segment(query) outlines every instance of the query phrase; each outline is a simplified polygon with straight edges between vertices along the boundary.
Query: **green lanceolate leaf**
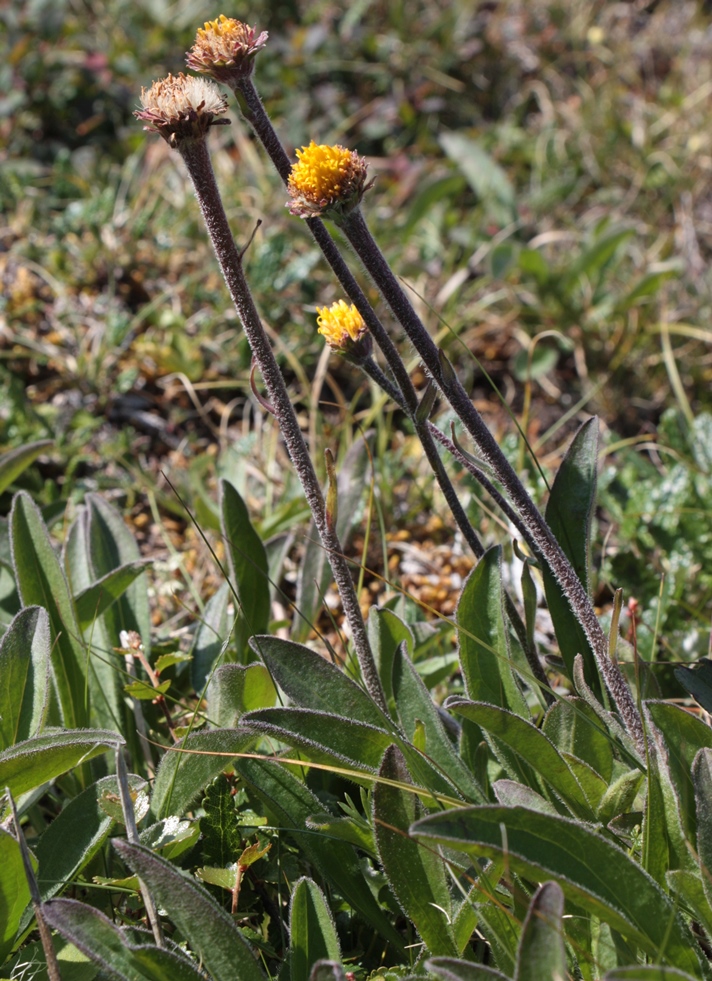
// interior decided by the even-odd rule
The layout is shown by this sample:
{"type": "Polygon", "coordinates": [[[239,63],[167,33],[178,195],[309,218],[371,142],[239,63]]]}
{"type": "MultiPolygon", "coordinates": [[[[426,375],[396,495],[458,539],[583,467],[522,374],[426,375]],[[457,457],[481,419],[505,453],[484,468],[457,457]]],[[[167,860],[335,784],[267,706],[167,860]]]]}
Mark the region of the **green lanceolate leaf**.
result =
{"type": "Polygon", "coordinates": [[[226,664],[219,667],[213,672],[206,694],[210,722],[217,727],[224,728],[235,726],[244,714],[249,711],[273,706],[276,700],[277,694],[269,672],[263,664],[253,663],[248,665],[226,664]]]}
{"type": "Polygon", "coordinates": [[[606,781],[610,781],[613,770],[613,751],[611,739],[593,710],[582,698],[571,697],[556,702],[548,709],[541,729],[560,751],[572,754],[589,765],[606,781]]]}
{"type": "Polygon", "coordinates": [[[30,738],[39,732],[44,722],[49,704],[51,677],[50,654],[50,627],[48,614],[43,608],[35,606],[23,609],[12,621],[0,644],[0,751],[30,738]]]}
{"type": "Polygon", "coordinates": [[[215,981],[264,981],[264,975],[252,951],[231,918],[194,879],[178,869],[174,865],[141,846],[115,839],[112,844],[131,870],[142,879],[157,902],[168,914],[215,981]]]}
{"type": "Polygon", "coordinates": [[[318,960],[341,962],[341,953],[335,926],[332,916],[322,892],[313,880],[303,877],[297,881],[292,892],[290,912],[290,938],[289,961],[291,981],[308,981],[312,968],[318,960]]]}
{"type": "Polygon", "coordinates": [[[190,667],[192,684],[197,693],[202,693],[215,664],[230,637],[234,615],[228,613],[228,608],[233,599],[228,582],[223,582],[207,603],[204,614],[196,632],[192,653],[193,660],[190,667]]]}
{"type": "MultiPolygon", "coordinates": [[[[297,641],[303,641],[307,638],[332,578],[328,556],[321,543],[315,526],[312,520],[305,536],[305,549],[299,570],[295,605],[301,615],[296,617],[292,629],[292,637],[297,641]]],[[[361,514],[361,504],[366,486],[366,475],[370,457],[368,448],[372,440],[372,433],[355,441],[338,467],[336,490],[338,501],[338,517],[335,530],[344,548],[348,547],[348,542],[361,514]]]]}
{"type": "Polygon", "coordinates": [[[87,724],[89,720],[89,711],[84,646],[69,589],[39,510],[26,493],[22,492],[15,497],[10,519],[13,562],[18,589],[24,606],[39,605],[46,609],[49,617],[53,648],[52,665],[64,724],[70,728],[87,724]]]}
{"type": "Polygon", "coordinates": [[[642,846],[641,865],[663,888],[667,887],[665,876],[670,866],[670,859],[666,821],[664,792],[661,780],[660,767],[666,765],[658,757],[655,749],[650,747],[647,786],[644,816],[642,828],[642,846]]]}
{"type": "Polygon", "coordinates": [[[15,745],[0,753],[0,787],[9,787],[12,793],[16,797],[103,753],[124,745],[124,738],[117,733],[104,730],[81,729],[77,730],[52,730],[15,745]]]}
{"type": "Polygon", "coordinates": [[[661,962],[691,973],[697,978],[710,978],[712,973],[693,936],[670,899],[644,870],[625,852],[579,822],[564,818],[541,814],[527,809],[487,806],[469,808],[432,815],[417,822],[411,829],[412,834],[427,842],[438,843],[476,855],[505,857],[512,871],[534,880],[552,879],[560,885],[568,899],[599,918],[661,962]]]}
{"type": "Polygon", "coordinates": [[[646,701],[645,706],[646,712],[664,736],[667,763],[675,793],[679,801],[680,813],[686,836],[689,840],[694,840],[696,833],[696,795],[691,773],[692,764],[698,751],[703,748],[712,749],[712,729],[690,713],[679,706],[668,702],[656,701],[646,701]]]}
{"type": "Polygon", "coordinates": [[[488,550],[468,577],[462,592],[457,609],[458,640],[461,666],[469,698],[509,709],[525,717],[530,715],[511,666],[503,601],[504,595],[501,574],[501,547],[495,547],[488,550]]]}
{"type": "Polygon", "coordinates": [[[268,629],[271,605],[267,555],[263,543],[251,523],[246,505],[237,491],[228,481],[223,479],[220,483],[221,524],[229,558],[232,577],[240,608],[240,620],[244,625],[244,638],[264,632],[268,629]]]}
{"type": "Polygon", "coordinates": [[[379,728],[394,729],[393,724],[377,706],[365,691],[347,677],[342,670],[306,646],[271,636],[260,636],[252,639],[251,646],[267,666],[275,682],[289,697],[299,707],[335,714],[379,728]]]}
{"type": "MultiPolygon", "coordinates": [[[[439,768],[429,757],[403,738],[387,717],[351,682],[339,671],[315,654],[318,662],[317,669],[322,675],[326,675],[343,698],[331,700],[342,706],[350,701],[354,689],[358,696],[367,699],[367,714],[380,719],[383,725],[377,726],[332,713],[308,709],[275,707],[247,714],[243,718],[242,723],[256,731],[304,749],[314,762],[332,762],[375,773],[387,746],[395,742],[404,754],[417,784],[436,794],[458,797],[456,786],[448,768],[439,768]]],[[[325,686],[315,697],[322,702],[325,686]]]]}
{"type": "MultiPolygon", "coordinates": [[[[373,792],[373,812],[376,842],[382,864],[392,890],[406,914],[413,922],[428,950],[435,955],[454,956],[459,954],[451,930],[451,903],[444,861],[435,849],[424,848],[408,835],[410,826],[423,813],[419,803],[414,795],[389,785],[377,783],[373,792]]],[[[412,782],[403,756],[394,745],[385,752],[379,775],[388,779],[408,783],[412,782]]]]}
{"type": "Polygon", "coordinates": [[[544,785],[566,803],[577,815],[593,819],[594,815],[592,804],[587,799],[583,789],[567,762],[543,732],[521,717],[492,705],[455,699],[450,699],[447,704],[449,710],[475,723],[507,747],[534,770],[544,785]]]}
{"type": "Polygon", "coordinates": [[[243,724],[261,734],[304,749],[315,760],[329,759],[346,766],[376,772],[386,749],[393,741],[393,737],[383,730],[328,713],[304,709],[276,707],[249,713],[243,717],[243,724]]]}
{"type": "Polygon", "coordinates": [[[638,965],[636,966],[617,968],[607,973],[601,981],[695,981],[694,976],[670,967],[650,965],[638,965]]]}
{"type": "MultiPolygon", "coordinates": [[[[583,586],[589,590],[589,559],[591,522],[595,501],[597,482],[598,438],[598,420],[593,416],[578,429],[554,480],[546,510],[546,519],[559,544],[567,556],[583,586]]],[[[602,688],[594,656],[584,630],[574,615],[559,583],[545,565],[543,573],[546,596],[561,654],[566,665],[569,677],[573,678],[574,659],[578,653],[583,657],[586,682],[598,700],[602,700],[602,688]]]]}
{"type": "Polygon", "coordinates": [[[309,976],[309,981],[347,981],[347,977],[343,967],[339,962],[321,959],[315,963],[309,976]]]}
{"type": "Polygon", "coordinates": [[[535,650],[535,636],[538,601],[537,590],[531,570],[530,561],[524,559],[522,566],[521,584],[524,612],[524,618],[527,642],[531,650],[535,650]]]}
{"type": "Polygon", "coordinates": [[[523,926],[518,950],[514,981],[565,981],[567,971],[563,921],[564,895],[558,884],[554,882],[546,882],[540,886],[532,898],[523,926]]]}
{"type": "Polygon", "coordinates": [[[684,906],[689,909],[694,917],[704,928],[708,936],[712,934],[712,908],[706,896],[700,874],[684,870],[673,870],[667,873],[667,882],[672,892],[678,896],[684,906]]]}
{"type": "Polygon", "coordinates": [[[43,905],[43,914],[48,924],[59,932],[102,969],[102,976],[115,981],[205,981],[204,976],[179,949],[160,949],[151,943],[152,938],[146,933],[146,943],[135,943],[126,932],[121,930],[99,911],[74,900],[54,899],[43,905]]]}
{"type": "Polygon", "coordinates": [[[405,642],[409,652],[413,650],[414,640],[412,632],[408,625],[391,610],[383,609],[374,606],[369,609],[367,625],[369,639],[386,699],[390,703],[393,699],[392,675],[394,658],[400,645],[405,642]]]}
{"type": "Polygon", "coordinates": [[[693,695],[699,704],[708,712],[712,711],[712,660],[705,657],[690,666],[686,665],[679,665],[674,670],[675,677],[689,693],[693,695]]]}
{"type": "Polygon", "coordinates": [[[619,814],[623,814],[631,808],[644,778],[644,774],[639,770],[631,770],[623,773],[610,784],[608,789],[599,802],[597,810],[597,818],[602,824],[606,824],[619,814]]]}
{"type": "Polygon", "coordinates": [[[582,760],[570,753],[562,752],[561,755],[581,787],[587,801],[596,813],[601,801],[607,792],[609,785],[595,770],[582,760]]]}
{"type": "MultiPolygon", "coordinates": [[[[652,740],[649,754],[648,777],[648,787],[654,782],[655,788],[650,801],[659,801],[660,817],[664,824],[664,834],[667,850],[659,840],[657,850],[657,878],[661,885],[665,886],[665,877],[667,870],[681,868],[696,872],[697,864],[688,844],[687,836],[682,823],[681,804],[678,787],[669,762],[670,757],[665,744],[657,738],[652,740]]],[[[647,721],[650,717],[645,702],[644,711],[647,721]]]]}
{"type": "Polygon", "coordinates": [[[46,449],[53,445],[53,440],[39,440],[14,449],[0,455],[0,494],[4,492],[29,465],[46,449]]]}
{"type": "Polygon", "coordinates": [[[401,644],[393,659],[392,684],[394,699],[402,729],[409,740],[413,743],[417,726],[422,724],[425,743],[423,751],[448,777],[466,800],[475,803],[485,803],[485,796],[458,754],[442,723],[437,707],[409,657],[405,645],[401,644]]]}
{"type": "MultiPolygon", "coordinates": [[[[94,981],[99,972],[99,968],[72,944],[64,939],[59,933],[54,933],[52,941],[58,964],[61,981],[94,981]]],[[[3,966],[5,977],[21,979],[31,964],[32,981],[49,981],[45,961],[47,956],[40,940],[23,945],[3,966]]]]}
{"type": "MultiPolygon", "coordinates": [[[[474,932],[478,925],[480,909],[486,904],[486,897],[491,895],[504,870],[504,864],[489,862],[479,875],[469,877],[470,885],[467,893],[463,895],[452,921],[452,929],[456,944],[461,955],[467,949],[474,932]]],[[[512,968],[514,962],[512,958],[512,968]]]]}
{"type": "Polygon", "coordinates": [[[590,246],[586,247],[566,271],[561,283],[561,290],[570,291],[575,285],[577,279],[582,276],[595,283],[601,270],[611,262],[623,243],[632,237],[634,233],[630,228],[624,229],[615,229],[597,238],[590,246]]]}
{"type": "MultiPolygon", "coordinates": [[[[112,626],[113,619],[109,613],[106,617],[99,615],[98,609],[84,628],[83,638],[87,649],[88,684],[92,724],[102,728],[111,728],[128,733],[130,754],[139,749],[134,719],[130,716],[122,686],[123,660],[114,650],[121,642],[120,636],[112,626]]],[[[92,565],[88,536],[89,532],[88,511],[86,506],[80,509],[67,534],[62,548],[62,563],[69,581],[70,588],[75,598],[91,588],[97,578],[92,565]]]]}
{"type": "Polygon", "coordinates": [[[121,597],[138,576],[145,572],[148,562],[140,561],[121,566],[105,575],[80,592],[75,598],[77,618],[82,629],[89,627],[95,619],[99,617],[121,597]]]}
{"type": "Polygon", "coordinates": [[[236,729],[219,729],[189,734],[174,750],[166,752],[157,770],[151,802],[151,808],[156,819],[175,814],[181,815],[200,795],[217,774],[231,767],[232,755],[250,750],[254,744],[255,734],[237,727],[236,729]]]}
{"type": "Polygon", "coordinates": [[[11,950],[18,930],[23,911],[30,900],[30,892],[26,879],[20,846],[14,836],[0,828],[0,964],[4,963],[5,959],[11,950]]]}
{"type": "Polygon", "coordinates": [[[712,749],[701,749],[695,758],[692,769],[692,773],[696,794],[697,832],[697,852],[702,882],[708,903],[712,906],[712,749]]]}
{"type": "Polygon", "coordinates": [[[276,827],[287,829],[297,842],[302,853],[324,877],[332,881],[345,900],[365,918],[383,938],[392,945],[395,953],[404,955],[403,942],[376,900],[366,881],[353,848],[344,842],[314,833],[307,825],[308,818],[323,811],[321,801],[280,763],[241,758],[234,761],[235,769],[249,786],[250,794],[257,796],[265,807],[276,827]]]}
{"type": "Polygon", "coordinates": [[[351,844],[362,851],[375,858],[376,852],[375,842],[370,824],[359,815],[358,819],[351,816],[336,817],[329,813],[319,813],[309,817],[306,822],[307,826],[329,837],[340,839],[351,844]]]}
{"type": "Polygon", "coordinates": [[[506,172],[485,149],[481,142],[458,132],[444,132],[438,137],[445,152],[462,173],[481,202],[489,218],[501,226],[517,221],[516,199],[514,189],[506,172]]]}
{"type": "MultiPolygon", "coordinates": [[[[116,778],[112,776],[100,779],[69,801],[40,837],[34,850],[39,869],[38,878],[42,901],[56,895],[59,889],[87,864],[108,836],[114,823],[113,819],[102,806],[103,797],[110,795],[114,799],[118,798],[119,791],[116,778]]],[[[132,794],[145,793],[147,786],[146,781],[135,775],[129,775],[129,786],[132,794]]]]}
{"type": "MultiPolygon", "coordinates": [[[[86,537],[88,545],[90,565],[94,579],[98,580],[116,573],[124,567],[135,567],[141,564],[141,556],[136,542],[119,511],[97,494],[88,494],[86,515],[87,527],[86,537]]],[[[127,585],[124,591],[108,609],[104,618],[109,636],[118,638],[121,630],[135,630],[140,636],[147,651],[150,644],[151,624],[146,580],[139,579],[127,585]]]]}
{"type": "Polygon", "coordinates": [[[511,981],[508,977],[493,968],[471,962],[448,957],[435,957],[428,959],[425,963],[426,969],[443,981],[511,981]]]}
{"type": "Polygon", "coordinates": [[[512,807],[517,806],[529,808],[543,813],[556,815],[559,813],[556,807],[533,789],[516,780],[500,779],[495,781],[492,787],[497,801],[504,806],[512,807]]]}

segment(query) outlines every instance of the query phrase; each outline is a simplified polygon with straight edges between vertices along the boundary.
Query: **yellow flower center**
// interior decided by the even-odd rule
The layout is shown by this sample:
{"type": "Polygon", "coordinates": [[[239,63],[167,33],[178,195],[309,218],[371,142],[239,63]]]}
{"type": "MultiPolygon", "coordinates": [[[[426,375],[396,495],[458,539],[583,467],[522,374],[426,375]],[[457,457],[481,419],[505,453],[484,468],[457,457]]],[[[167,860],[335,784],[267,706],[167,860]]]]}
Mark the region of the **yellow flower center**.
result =
{"type": "Polygon", "coordinates": [[[224,14],[220,14],[218,19],[205,22],[204,27],[197,30],[197,37],[205,41],[209,39],[215,40],[219,38],[233,45],[246,45],[250,43],[253,32],[248,26],[233,18],[228,18],[224,14]]]}
{"type": "Polygon", "coordinates": [[[267,32],[256,34],[255,29],[233,18],[229,18],[221,14],[218,19],[206,22],[203,28],[198,29],[195,42],[187,57],[187,64],[193,70],[210,74],[218,80],[229,84],[239,78],[248,76],[252,71],[254,55],[267,44],[268,36],[267,32]]]}
{"type": "Polygon", "coordinates": [[[326,204],[338,199],[349,182],[353,169],[353,153],[342,146],[317,145],[312,141],[309,146],[295,152],[299,162],[293,166],[289,181],[290,187],[310,200],[326,204]]]}
{"type": "Polygon", "coordinates": [[[356,342],[362,337],[366,330],[366,326],[359,312],[353,304],[347,304],[343,299],[336,302],[329,307],[317,307],[317,314],[318,332],[323,335],[330,346],[336,349],[343,349],[348,346],[349,342],[356,342]]]}

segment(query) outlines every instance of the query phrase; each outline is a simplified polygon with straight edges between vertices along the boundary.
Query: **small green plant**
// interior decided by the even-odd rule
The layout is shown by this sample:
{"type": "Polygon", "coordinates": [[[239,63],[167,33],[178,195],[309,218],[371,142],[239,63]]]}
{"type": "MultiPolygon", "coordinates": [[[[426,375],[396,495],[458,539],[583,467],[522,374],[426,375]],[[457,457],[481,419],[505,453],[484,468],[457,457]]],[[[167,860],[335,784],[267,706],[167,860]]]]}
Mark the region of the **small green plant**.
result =
{"type": "MultiPolygon", "coordinates": [[[[146,566],[120,514],[98,494],[88,494],[57,548],[41,512],[26,492],[16,493],[0,544],[7,629],[0,644],[0,784],[4,791],[0,893],[0,960],[11,978],[42,960],[49,978],[316,980],[375,976],[514,981],[712,979],[707,938],[712,936],[712,729],[679,706],[656,696],[637,648],[631,673],[620,666],[618,600],[606,633],[591,602],[590,561],[598,480],[598,428],[593,418],[576,432],[540,513],[463,387],[456,369],[428,333],[366,225],[361,205],[369,186],[366,161],[342,146],[309,144],[291,164],[264,109],[251,75],[268,36],[222,15],[199,31],[187,64],[228,85],[288,190],[290,212],[303,220],[350,300],[319,308],[319,327],[330,346],[383,390],[404,415],[477,562],[463,586],[456,610],[457,660],[434,653],[425,629],[387,606],[362,614],[344,544],[364,495],[368,434],[356,443],[340,468],[327,448],[324,492],[242,266],[247,249],[234,243],[208,153],[208,132],[224,122],[227,101],[211,80],[171,75],[144,91],[138,116],[177,150],[187,168],[218,262],[266,389],[259,403],[276,419],[312,518],[289,638],[270,621],[286,549],[258,535],[244,499],[228,479],[219,483],[218,522],[226,556],[223,583],[205,608],[190,654],[152,649],[146,566]],[[452,483],[453,461],[490,497],[521,538],[521,602],[504,576],[502,546],[484,547],[452,483]],[[401,354],[340,252],[346,239],[425,366],[426,386],[418,393],[401,354]],[[332,579],[337,586],[350,638],[344,657],[302,643],[332,579]],[[551,616],[558,650],[548,674],[537,645],[537,576],[551,616]],[[457,422],[447,433],[431,421],[436,397],[448,403],[457,422]],[[441,704],[423,679],[449,685],[441,704]]],[[[614,258],[621,239],[613,235],[572,274],[569,296],[614,258]]],[[[0,458],[0,492],[6,490],[47,444],[39,443],[0,458]]],[[[712,701],[707,660],[680,676],[703,705],[712,701]]],[[[700,476],[679,500],[704,496],[709,458],[696,455],[700,476]]]]}

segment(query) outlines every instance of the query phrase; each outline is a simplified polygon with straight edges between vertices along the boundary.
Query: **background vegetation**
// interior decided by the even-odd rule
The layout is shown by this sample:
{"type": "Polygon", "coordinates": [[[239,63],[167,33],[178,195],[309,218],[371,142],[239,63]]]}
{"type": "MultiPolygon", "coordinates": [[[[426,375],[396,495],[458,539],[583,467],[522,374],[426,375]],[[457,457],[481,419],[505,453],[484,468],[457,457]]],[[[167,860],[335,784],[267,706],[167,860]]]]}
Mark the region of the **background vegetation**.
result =
{"type": "MultiPolygon", "coordinates": [[[[512,419],[516,420],[550,481],[578,424],[594,412],[602,422],[601,468],[592,560],[594,597],[605,617],[618,587],[632,612],[623,622],[623,659],[634,640],[661,697],[687,698],[671,667],[707,654],[712,596],[712,448],[710,320],[712,26],[704,3],[500,2],[256,3],[248,10],[223,10],[271,33],[268,47],[257,61],[256,83],[284,143],[341,142],[367,156],[377,181],[365,204],[377,240],[538,501],[546,501],[546,485],[512,419]]],[[[285,596],[293,599],[303,566],[306,512],[274,425],[249,389],[250,354],[227,299],[180,160],[132,119],[141,86],[181,67],[198,25],[221,12],[200,3],[55,2],[6,5],[0,65],[0,305],[0,448],[6,451],[49,439],[35,460],[4,486],[0,508],[7,516],[16,491],[27,491],[67,555],[72,520],[112,504],[121,514],[141,557],[151,560],[144,627],[150,631],[151,656],[189,652],[224,578],[209,549],[225,559],[217,481],[224,477],[240,492],[260,539],[279,541],[285,596]]],[[[315,308],[340,297],[330,274],[300,223],[288,215],[280,183],[244,125],[234,116],[233,125],[213,132],[210,146],[232,226],[243,242],[262,220],[246,259],[246,271],[319,463],[328,445],[344,464],[360,433],[373,428],[372,456],[363,470],[366,517],[357,511],[349,550],[362,564],[362,606],[394,601],[409,623],[451,615],[471,563],[401,417],[346,364],[328,357],[314,329],[315,308]]],[[[437,699],[463,690],[454,666],[453,630],[449,623],[415,630],[437,699]]],[[[247,909],[273,902],[282,870],[292,882],[313,871],[294,845],[281,845],[280,862],[242,897],[247,909]]],[[[0,568],[0,612],[4,629],[26,601],[6,543],[12,527],[4,522],[0,568]]],[[[487,544],[504,543],[507,569],[515,567],[509,535],[463,479],[458,487],[487,544]]],[[[190,719],[199,685],[193,669],[170,665],[172,726],[190,719]]],[[[29,835],[40,836],[83,782],[53,791],[24,811],[29,835]]],[[[380,966],[358,917],[350,938],[354,960],[366,974],[380,966]]],[[[344,656],[337,615],[314,610],[320,635],[344,656]]],[[[312,773],[310,787],[332,803],[344,788],[312,773]]],[[[537,625],[543,652],[557,653],[544,610],[537,625]]],[[[274,954],[279,945],[262,916],[253,933],[274,954]]],[[[146,709],[153,737],[169,740],[156,706],[146,709]]],[[[209,835],[196,865],[222,865],[209,835]]],[[[273,609],[285,631],[293,616],[284,595],[273,609]]],[[[244,785],[237,803],[258,819],[244,785]]],[[[119,646],[119,637],[106,632],[106,649],[119,646]]],[[[391,921],[405,934],[392,898],[391,921]]]]}

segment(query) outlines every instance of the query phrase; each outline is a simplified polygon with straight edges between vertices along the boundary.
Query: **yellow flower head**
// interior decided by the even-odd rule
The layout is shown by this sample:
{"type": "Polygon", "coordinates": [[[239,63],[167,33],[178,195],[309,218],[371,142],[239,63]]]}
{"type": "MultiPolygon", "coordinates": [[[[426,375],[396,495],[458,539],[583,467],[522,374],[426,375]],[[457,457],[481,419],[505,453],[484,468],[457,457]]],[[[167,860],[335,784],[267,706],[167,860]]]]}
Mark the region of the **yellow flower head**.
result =
{"type": "Polygon", "coordinates": [[[212,125],[229,124],[229,119],[215,119],[227,110],[227,102],[215,85],[210,81],[181,73],[177,76],[170,75],[156,82],[147,90],[142,87],[141,96],[142,108],[133,112],[137,118],[148,123],[145,130],[157,132],[173,147],[180,139],[202,139],[212,125]]]}
{"type": "Polygon", "coordinates": [[[188,67],[195,71],[204,73],[225,84],[233,85],[238,79],[248,77],[253,73],[255,56],[267,43],[269,33],[263,32],[257,35],[255,29],[235,19],[226,17],[221,14],[217,20],[205,22],[204,27],[198,30],[194,44],[186,59],[188,67]]]}
{"type": "Polygon", "coordinates": [[[372,185],[366,185],[367,167],[365,160],[356,153],[341,146],[317,145],[312,141],[309,146],[296,151],[298,162],[293,165],[288,182],[288,189],[291,199],[287,206],[293,215],[306,218],[323,216],[337,219],[345,215],[359,204],[365,190],[372,185]]]}
{"type": "Polygon", "coordinates": [[[371,352],[371,338],[364,321],[361,315],[353,304],[347,304],[343,299],[334,303],[329,307],[317,307],[318,319],[317,317],[318,332],[323,335],[331,348],[336,352],[356,360],[369,356],[371,352]]]}

